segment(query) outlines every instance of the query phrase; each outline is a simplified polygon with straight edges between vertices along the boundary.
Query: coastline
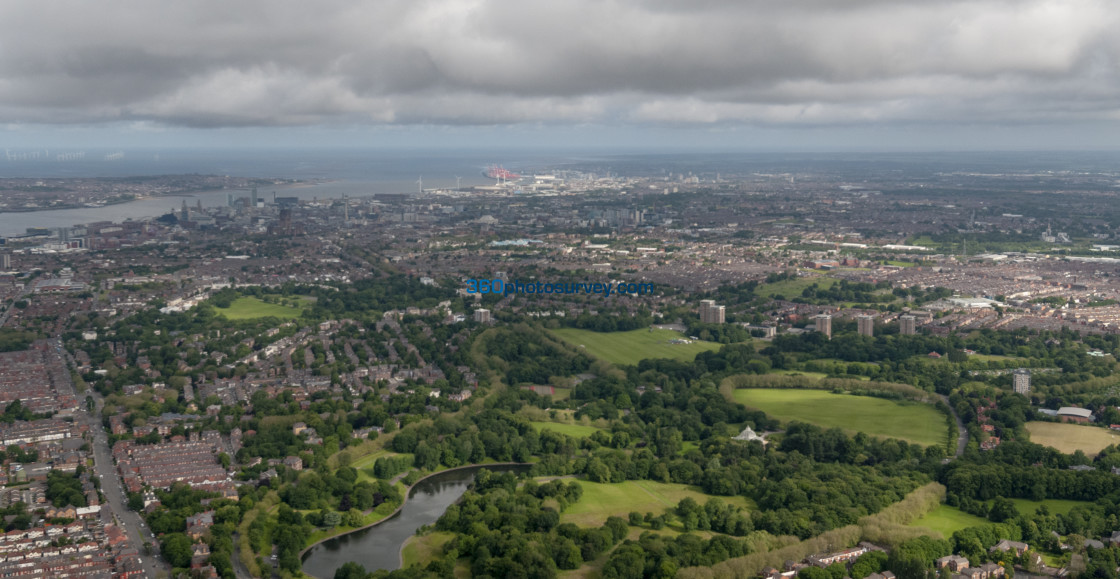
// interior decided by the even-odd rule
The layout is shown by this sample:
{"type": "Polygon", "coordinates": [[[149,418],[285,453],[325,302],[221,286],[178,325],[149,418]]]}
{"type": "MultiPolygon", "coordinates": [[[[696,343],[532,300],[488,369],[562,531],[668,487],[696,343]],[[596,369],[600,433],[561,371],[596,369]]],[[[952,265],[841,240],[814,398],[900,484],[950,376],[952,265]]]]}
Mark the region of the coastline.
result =
{"type": "MultiPolygon", "coordinates": [[[[302,549],[299,554],[301,562],[308,551],[320,544],[330,540],[379,525],[395,517],[404,507],[408,503],[409,497],[414,487],[429,478],[442,474],[459,470],[497,466],[530,466],[534,463],[508,462],[483,463],[460,466],[431,473],[419,479],[405,490],[401,504],[395,510],[379,520],[364,526],[351,529],[338,534],[323,538],[302,549]]],[[[399,564],[404,562],[400,558],[404,543],[398,551],[399,564]]]]}
{"type": "MultiPolygon", "coordinates": [[[[84,204],[75,204],[47,207],[0,209],[0,215],[7,213],[13,214],[32,213],[47,213],[53,211],[58,211],[88,209],[94,209],[143,201],[149,201],[167,198],[191,198],[201,195],[225,192],[245,191],[245,188],[229,188],[225,189],[203,189],[177,192],[158,195],[136,195],[130,199],[106,201],[94,208],[84,204]]],[[[277,189],[298,189],[314,187],[339,181],[332,179],[305,181],[268,186],[277,189]]]]}
{"type": "Polygon", "coordinates": [[[137,195],[130,199],[106,201],[96,207],[92,207],[82,204],[63,205],[59,206],[27,208],[5,209],[0,210],[0,214],[11,213],[11,214],[30,213],[37,213],[55,211],[81,209],[94,209],[102,207],[106,207],[155,198],[151,196],[145,196],[137,195]]]}

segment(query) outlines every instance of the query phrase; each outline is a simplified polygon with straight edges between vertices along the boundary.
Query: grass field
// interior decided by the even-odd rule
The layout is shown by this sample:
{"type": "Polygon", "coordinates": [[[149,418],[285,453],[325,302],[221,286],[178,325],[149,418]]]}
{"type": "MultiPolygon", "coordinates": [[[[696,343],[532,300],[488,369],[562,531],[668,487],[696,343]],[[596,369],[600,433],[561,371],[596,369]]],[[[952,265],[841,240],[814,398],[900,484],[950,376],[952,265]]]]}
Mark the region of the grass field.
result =
{"type": "Polygon", "coordinates": [[[364,456],[353,462],[350,466],[356,469],[358,473],[358,478],[356,482],[367,481],[376,481],[377,479],[373,475],[373,466],[378,458],[406,456],[410,458],[414,455],[391,452],[387,450],[382,450],[372,454],[364,456]]]}
{"type": "Polygon", "coordinates": [[[916,520],[910,523],[910,527],[922,527],[939,532],[947,539],[956,531],[966,528],[991,523],[987,519],[966,513],[956,508],[943,504],[916,520]]]}
{"type": "Polygon", "coordinates": [[[822,372],[803,371],[795,370],[772,370],[768,373],[773,374],[791,376],[799,376],[816,381],[826,378],[828,375],[822,372]]]}
{"type": "Polygon", "coordinates": [[[763,411],[773,417],[783,421],[802,421],[828,428],[837,427],[850,432],[864,432],[873,436],[897,438],[924,445],[943,445],[946,441],[945,417],[930,405],[919,403],[901,403],[874,397],[837,394],[821,390],[785,389],[740,389],[733,392],[735,401],[763,411]]]}
{"type": "Polygon", "coordinates": [[[1023,359],[1015,356],[983,354],[975,354],[968,356],[968,360],[985,361],[1001,361],[1019,360],[1023,359]]]}
{"type": "Polygon", "coordinates": [[[1025,426],[1030,435],[1031,442],[1051,447],[1068,454],[1080,449],[1088,455],[1093,456],[1109,445],[1120,443],[1120,435],[1108,429],[1067,423],[1029,422],[1025,426]]]}
{"type": "MultiPolygon", "coordinates": [[[[987,519],[966,513],[954,507],[946,505],[939,505],[936,509],[909,524],[913,527],[924,527],[941,533],[948,539],[955,531],[966,528],[991,523],[987,519]]],[[[1024,499],[1010,499],[1021,514],[1033,514],[1039,506],[1045,504],[1049,510],[1051,514],[1068,514],[1075,506],[1090,504],[1080,501],[1053,499],[1042,501],[1032,501],[1024,499]]]]}
{"type": "Polygon", "coordinates": [[[438,558],[442,553],[442,547],[455,537],[454,533],[448,532],[436,531],[420,536],[413,536],[406,540],[401,552],[402,562],[402,569],[406,569],[414,564],[425,565],[429,562],[438,558]]]}
{"type": "Polygon", "coordinates": [[[390,503],[383,503],[364,516],[362,524],[358,527],[349,527],[342,525],[329,529],[320,529],[313,531],[307,540],[304,545],[310,545],[320,540],[338,535],[353,529],[363,527],[374,523],[386,518],[394,512],[396,506],[390,503]]]}
{"type": "MultiPolygon", "coordinates": [[[[801,376],[811,380],[821,380],[828,377],[828,374],[822,372],[793,370],[772,370],[768,373],[772,374],[792,376],[801,376]]],[[[852,379],[869,381],[871,377],[859,375],[844,375],[843,379],[852,379]]]]}
{"type": "Polygon", "coordinates": [[[781,295],[788,299],[801,296],[804,290],[815,283],[822,289],[828,289],[838,281],[837,279],[818,275],[810,275],[789,280],[785,280],[770,284],[762,284],[755,291],[756,295],[769,297],[774,294],[781,295]]]}
{"type": "MultiPolygon", "coordinates": [[[[586,527],[597,527],[602,525],[610,515],[626,518],[632,510],[642,513],[651,512],[659,515],[667,508],[673,508],[686,497],[691,497],[702,505],[712,498],[689,485],[670,483],[662,483],[646,480],[607,484],[579,480],[583,493],[579,501],[567,508],[561,516],[561,522],[569,522],[586,527]]],[[[742,497],[718,497],[730,505],[750,508],[748,501],[742,497]]]]}
{"type": "Polygon", "coordinates": [[[693,341],[689,344],[672,344],[668,342],[673,339],[688,339],[683,335],[673,330],[643,329],[624,332],[603,333],[573,328],[563,328],[549,331],[564,341],[589,354],[614,364],[625,365],[637,365],[642,359],[657,358],[667,358],[691,362],[699,352],[717,350],[722,346],[718,343],[693,341]]]}
{"type": "Polygon", "coordinates": [[[1042,501],[1033,501],[1026,499],[1022,499],[1012,498],[1011,500],[1021,514],[1033,514],[1039,506],[1045,505],[1051,514],[1068,514],[1075,507],[1085,505],[1091,505],[1092,503],[1082,501],[1055,499],[1049,499],[1042,501]]]}
{"type": "Polygon", "coordinates": [[[352,462],[351,462],[350,466],[358,470],[362,470],[367,468],[371,468],[376,460],[383,457],[393,455],[394,457],[397,453],[382,449],[367,455],[360,457],[352,462]]]}
{"type": "Polygon", "coordinates": [[[298,317],[302,314],[303,309],[275,304],[270,304],[251,296],[240,297],[233,301],[229,308],[215,308],[219,314],[231,320],[241,320],[268,317],[274,317],[282,319],[292,319],[298,317]]]}
{"type": "Polygon", "coordinates": [[[602,429],[591,426],[587,426],[575,424],[567,424],[559,423],[535,421],[531,423],[535,429],[539,432],[546,429],[577,438],[583,438],[588,437],[602,429]]]}
{"type": "MultiPolygon", "coordinates": [[[[1022,358],[1012,356],[981,354],[967,355],[966,362],[1002,362],[1018,360],[1022,360],[1022,358]]],[[[909,360],[914,360],[920,363],[935,364],[953,364],[949,360],[948,356],[944,355],[940,358],[932,358],[925,354],[910,357],[909,360]]]]}

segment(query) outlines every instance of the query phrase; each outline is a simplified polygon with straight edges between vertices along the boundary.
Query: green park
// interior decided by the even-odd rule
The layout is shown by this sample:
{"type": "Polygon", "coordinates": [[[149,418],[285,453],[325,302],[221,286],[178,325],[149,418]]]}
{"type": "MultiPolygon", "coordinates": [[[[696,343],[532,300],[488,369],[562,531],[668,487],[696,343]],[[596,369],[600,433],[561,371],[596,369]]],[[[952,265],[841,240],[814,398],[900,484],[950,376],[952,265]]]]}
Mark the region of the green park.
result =
{"type": "Polygon", "coordinates": [[[946,436],[945,417],[931,405],[909,401],[901,402],[875,397],[833,393],[829,391],[802,389],[738,389],[733,392],[735,401],[760,410],[784,422],[801,421],[828,428],[837,427],[850,433],[861,432],[877,437],[896,438],[924,445],[944,445],[946,436]]]}
{"type": "MultiPolygon", "coordinates": [[[[675,508],[682,499],[691,498],[701,505],[713,498],[694,486],[645,480],[635,480],[616,483],[598,483],[581,480],[579,483],[584,491],[579,501],[569,506],[561,515],[561,521],[575,523],[582,527],[600,527],[609,516],[626,517],[631,512],[661,514],[667,510],[675,508]]],[[[749,501],[743,497],[719,497],[728,505],[736,507],[749,508],[749,501]]]]}
{"type": "Polygon", "coordinates": [[[717,350],[722,346],[718,343],[693,340],[677,331],[662,329],[642,329],[620,332],[603,333],[573,328],[563,328],[549,331],[571,345],[595,357],[617,365],[635,365],[643,359],[664,358],[690,362],[698,353],[717,350]]]}
{"type": "MultiPolygon", "coordinates": [[[[228,308],[218,308],[217,311],[223,316],[231,320],[244,320],[269,317],[284,319],[291,319],[298,318],[304,311],[303,307],[294,307],[273,303],[269,303],[252,296],[242,296],[234,300],[228,308]]],[[[299,306],[303,306],[302,301],[299,306]]]]}
{"type": "Polygon", "coordinates": [[[1063,423],[1041,422],[1030,422],[1026,426],[1032,442],[1054,448],[1064,453],[1072,453],[1080,450],[1090,456],[1096,455],[1108,446],[1120,443],[1120,434],[1110,429],[1093,426],[1063,423]]]}

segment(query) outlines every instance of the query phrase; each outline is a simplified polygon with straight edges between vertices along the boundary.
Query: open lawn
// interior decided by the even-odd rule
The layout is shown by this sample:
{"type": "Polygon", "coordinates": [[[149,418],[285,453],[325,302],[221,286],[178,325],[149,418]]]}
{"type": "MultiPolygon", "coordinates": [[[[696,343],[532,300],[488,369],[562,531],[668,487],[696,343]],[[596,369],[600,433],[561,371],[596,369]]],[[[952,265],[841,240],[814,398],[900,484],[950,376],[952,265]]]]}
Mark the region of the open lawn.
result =
{"type": "Polygon", "coordinates": [[[791,376],[799,376],[814,380],[820,380],[826,378],[827,374],[819,372],[792,370],[771,370],[769,373],[773,374],[791,376]]]}
{"type": "Polygon", "coordinates": [[[572,388],[555,387],[551,396],[554,401],[560,401],[567,400],[571,397],[572,388]]]}
{"type": "Polygon", "coordinates": [[[801,296],[804,290],[815,283],[822,289],[828,289],[839,280],[834,278],[817,275],[810,275],[789,280],[785,280],[770,284],[763,284],[758,287],[755,292],[756,295],[768,297],[775,294],[783,296],[787,299],[790,299],[801,296]]]}
{"type": "Polygon", "coordinates": [[[795,420],[815,424],[826,428],[837,427],[850,432],[861,432],[880,437],[897,438],[924,445],[942,445],[946,443],[946,418],[930,405],[914,402],[901,403],[880,398],[833,393],[822,390],[788,389],[740,389],[733,392],[735,401],[763,411],[773,417],[786,422],[795,420]]]}
{"type": "Polygon", "coordinates": [[[1001,361],[1019,360],[1023,359],[1015,356],[984,354],[973,354],[968,357],[968,360],[985,361],[1001,361]]]}
{"type": "MultiPolygon", "coordinates": [[[[659,515],[669,508],[673,508],[686,497],[691,497],[699,503],[704,504],[712,497],[701,492],[697,487],[681,484],[656,482],[645,480],[635,480],[609,484],[597,483],[579,480],[583,493],[579,501],[571,505],[561,515],[561,522],[569,522],[585,527],[597,527],[602,525],[610,515],[626,518],[632,510],[642,513],[651,512],[659,515]]],[[[744,497],[718,497],[728,504],[747,508],[751,506],[744,497]]]]}
{"type": "Polygon", "coordinates": [[[1092,503],[1083,501],[1054,499],[1049,499],[1042,501],[1033,501],[1026,499],[1011,498],[1010,500],[1014,503],[1017,510],[1022,514],[1027,515],[1035,513],[1039,506],[1045,505],[1051,514],[1068,514],[1074,507],[1086,505],[1091,505],[1092,503]]]}
{"type": "Polygon", "coordinates": [[[350,527],[343,525],[328,529],[315,529],[304,544],[306,546],[326,538],[336,536],[357,528],[365,527],[388,517],[395,511],[396,505],[389,503],[383,503],[375,508],[369,513],[364,515],[363,520],[361,525],[357,527],[350,527]]]}
{"type": "Polygon", "coordinates": [[[375,460],[376,456],[372,459],[368,458],[372,455],[382,456],[385,451],[384,447],[386,440],[382,438],[370,440],[368,438],[356,443],[349,445],[344,452],[329,457],[328,462],[328,466],[333,469],[338,467],[341,461],[344,459],[349,461],[350,467],[359,461],[366,460],[375,460]]]}
{"type": "Polygon", "coordinates": [[[538,432],[547,429],[576,438],[583,438],[588,437],[601,429],[597,427],[574,424],[568,424],[549,422],[543,422],[535,421],[531,423],[538,432]]]}
{"type": "Polygon", "coordinates": [[[412,458],[413,454],[407,454],[397,453],[386,450],[382,450],[372,454],[364,456],[354,462],[350,465],[357,470],[358,478],[356,482],[367,481],[375,481],[377,480],[373,473],[373,466],[378,458],[389,457],[399,457],[403,456],[412,458]]]}
{"type": "MultiPolygon", "coordinates": [[[[828,377],[828,374],[822,372],[795,370],[770,370],[770,374],[793,376],[801,376],[811,380],[820,380],[828,377]]],[[[869,381],[871,377],[860,375],[845,375],[841,378],[852,380],[850,379],[869,381]]]]}
{"type": "Polygon", "coordinates": [[[401,550],[402,568],[406,569],[415,564],[426,565],[440,556],[444,545],[454,538],[454,533],[448,532],[436,531],[420,536],[415,535],[408,538],[401,550]]]}
{"type": "Polygon", "coordinates": [[[922,527],[939,532],[947,539],[956,531],[966,528],[991,523],[987,519],[966,513],[954,507],[942,504],[923,516],[910,523],[910,527],[922,527]]]}
{"type": "Polygon", "coordinates": [[[548,330],[561,339],[586,353],[614,364],[625,365],[637,365],[642,359],[657,358],[667,358],[691,362],[699,352],[718,350],[722,345],[713,342],[689,341],[692,343],[670,343],[670,340],[688,340],[687,336],[673,330],[643,329],[624,332],[614,332],[604,333],[572,328],[548,330]]]}
{"type": "Polygon", "coordinates": [[[241,320],[268,317],[274,317],[282,319],[292,319],[298,317],[302,314],[303,309],[299,308],[267,303],[255,297],[249,296],[243,296],[233,301],[229,308],[216,308],[216,312],[230,320],[241,320]]]}
{"type": "MultiPolygon", "coordinates": [[[[989,520],[966,513],[954,507],[942,504],[922,517],[910,523],[910,527],[923,527],[942,533],[945,538],[949,538],[957,530],[978,525],[989,524],[989,520]]],[[[1039,506],[1045,504],[1049,510],[1051,514],[1066,514],[1076,506],[1091,504],[1080,501],[1053,499],[1042,501],[1032,501],[1024,499],[1010,499],[1015,505],[1019,512],[1023,514],[1033,514],[1039,506]]]]}
{"type": "MultiPolygon", "coordinates": [[[[1018,360],[1022,360],[1022,358],[1013,356],[982,354],[967,355],[966,362],[1002,362],[1018,360]]],[[[910,360],[915,360],[921,363],[936,364],[952,364],[947,355],[937,358],[930,357],[927,353],[911,357],[910,360]]]]}
{"type": "Polygon", "coordinates": [[[1101,450],[1110,445],[1120,443],[1120,434],[1104,428],[1066,423],[1034,422],[1028,422],[1025,426],[1030,435],[1031,442],[1051,447],[1068,454],[1072,453],[1079,449],[1091,456],[1098,454],[1101,450]]]}
{"type": "Polygon", "coordinates": [[[394,453],[388,450],[382,449],[363,456],[351,462],[350,466],[360,471],[367,468],[371,468],[377,459],[387,456],[394,456],[398,453],[394,453]]]}

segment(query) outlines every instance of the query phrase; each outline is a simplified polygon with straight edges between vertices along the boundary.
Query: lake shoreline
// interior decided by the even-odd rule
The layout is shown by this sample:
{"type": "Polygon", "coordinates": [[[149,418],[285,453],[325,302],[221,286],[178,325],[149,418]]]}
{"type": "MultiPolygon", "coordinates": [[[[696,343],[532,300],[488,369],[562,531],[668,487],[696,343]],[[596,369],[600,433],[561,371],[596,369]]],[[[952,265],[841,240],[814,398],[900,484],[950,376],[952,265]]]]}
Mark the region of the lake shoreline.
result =
{"type": "MultiPolygon", "coordinates": [[[[447,473],[469,469],[480,469],[490,467],[523,466],[532,466],[533,463],[509,462],[488,463],[465,465],[431,473],[419,479],[406,489],[401,504],[391,513],[379,520],[364,526],[355,528],[317,541],[300,551],[299,556],[302,563],[306,554],[314,547],[328,541],[383,524],[399,514],[407,503],[414,488],[421,483],[430,478],[447,473]]],[[[398,553],[399,564],[403,564],[400,549],[398,553]]],[[[403,549],[404,543],[399,548],[403,549]]]]}

